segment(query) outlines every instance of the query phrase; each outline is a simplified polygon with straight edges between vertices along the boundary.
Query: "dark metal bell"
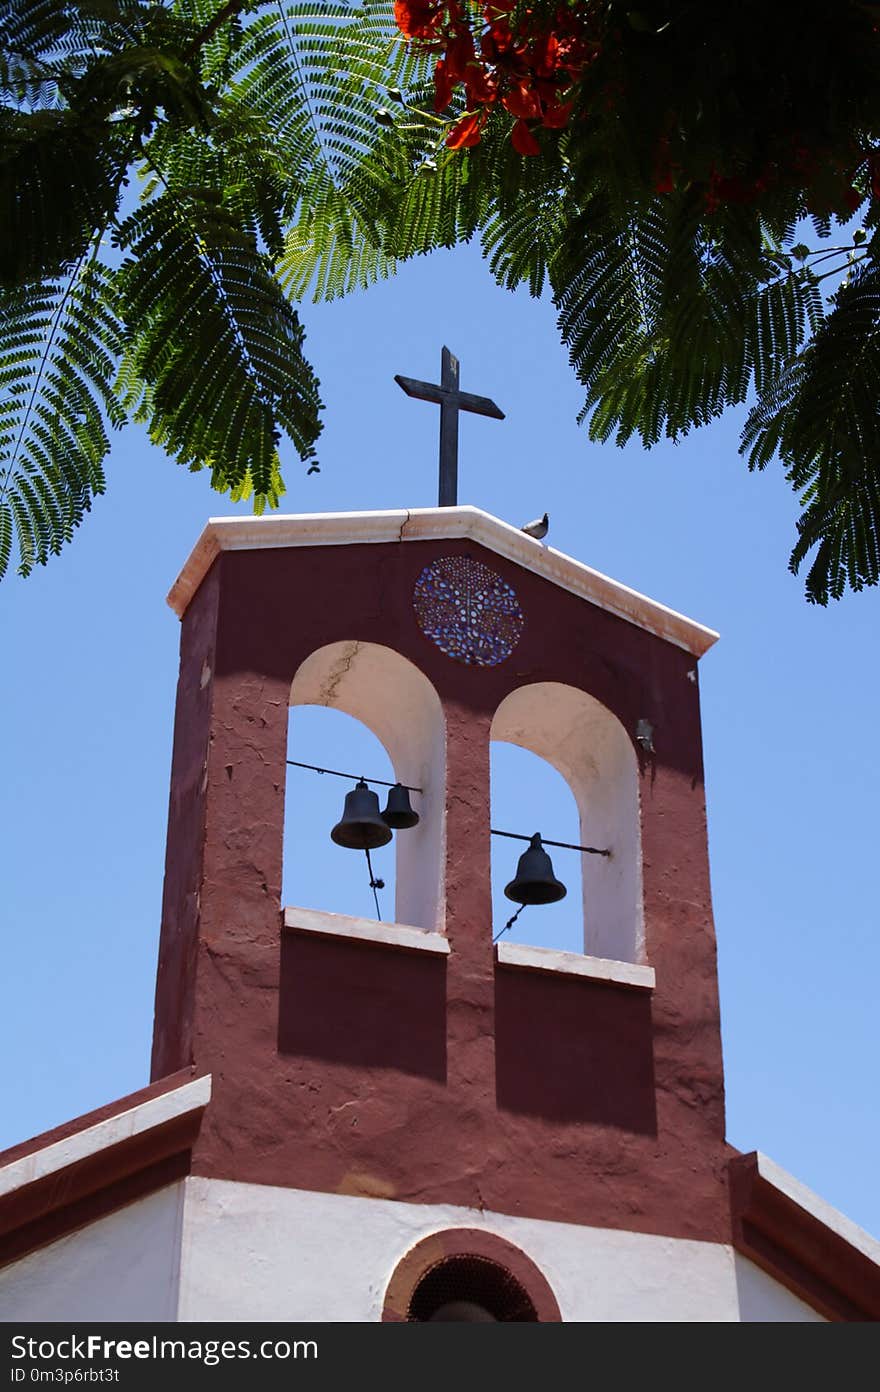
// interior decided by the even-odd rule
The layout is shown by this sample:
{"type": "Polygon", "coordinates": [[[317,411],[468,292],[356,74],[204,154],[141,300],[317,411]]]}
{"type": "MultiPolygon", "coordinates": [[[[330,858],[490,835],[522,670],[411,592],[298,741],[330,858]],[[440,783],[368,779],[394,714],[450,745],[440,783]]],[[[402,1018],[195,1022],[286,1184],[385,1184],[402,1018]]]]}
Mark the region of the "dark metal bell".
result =
{"type": "Polygon", "coordinates": [[[343,847],[358,850],[372,850],[388,843],[392,838],[392,832],[380,815],[378,797],[361,779],[352,791],[346,795],[342,818],[333,828],[330,834],[333,842],[343,847]]]}
{"type": "Polygon", "coordinates": [[[397,782],[389,791],[386,806],[380,815],[387,826],[395,830],[411,828],[417,825],[420,819],[418,814],[412,809],[408,789],[403,785],[397,782]]]}
{"type": "Polygon", "coordinates": [[[515,877],[504,889],[505,896],[517,903],[528,906],[549,904],[561,900],[567,893],[565,885],[555,878],[550,857],[543,848],[540,833],[532,836],[529,848],[520,856],[515,877]]]}

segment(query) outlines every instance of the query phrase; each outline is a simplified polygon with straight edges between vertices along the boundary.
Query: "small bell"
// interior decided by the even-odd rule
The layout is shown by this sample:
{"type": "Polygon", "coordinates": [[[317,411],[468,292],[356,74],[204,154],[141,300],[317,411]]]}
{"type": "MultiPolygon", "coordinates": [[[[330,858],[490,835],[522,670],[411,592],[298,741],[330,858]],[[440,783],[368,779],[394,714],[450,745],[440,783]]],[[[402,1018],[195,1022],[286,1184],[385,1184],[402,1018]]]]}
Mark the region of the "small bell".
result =
{"type": "Polygon", "coordinates": [[[346,848],[358,850],[371,850],[386,844],[392,839],[392,832],[380,815],[378,797],[361,779],[352,791],[346,794],[342,818],[333,828],[330,834],[334,843],[346,848]]]}
{"type": "Polygon", "coordinates": [[[505,896],[522,905],[543,905],[559,901],[567,894],[566,887],[555,877],[550,857],[543,848],[540,833],[532,836],[529,848],[520,856],[515,877],[504,889],[505,896]]]}
{"type": "Polygon", "coordinates": [[[408,789],[403,785],[397,782],[389,791],[386,806],[380,815],[387,826],[395,830],[406,829],[416,826],[420,821],[419,815],[412,809],[408,789]]]}

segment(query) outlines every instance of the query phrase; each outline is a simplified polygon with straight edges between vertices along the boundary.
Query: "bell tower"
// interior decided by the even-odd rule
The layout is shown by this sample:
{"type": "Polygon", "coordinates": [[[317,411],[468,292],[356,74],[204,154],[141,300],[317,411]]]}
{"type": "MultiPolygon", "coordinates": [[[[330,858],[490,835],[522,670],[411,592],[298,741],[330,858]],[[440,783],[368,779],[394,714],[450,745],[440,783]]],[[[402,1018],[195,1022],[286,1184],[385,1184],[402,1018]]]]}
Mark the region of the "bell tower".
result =
{"type": "Polygon", "coordinates": [[[0,1319],[20,1321],[472,1322],[849,1321],[880,1319],[880,1245],[758,1152],[742,1155],[726,1142],[716,954],[709,881],[697,663],[718,635],[545,544],[547,514],[519,530],[476,508],[456,505],[458,413],[504,418],[496,402],[460,390],[458,360],[444,348],[439,384],[397,377],[407,395],[440,406],[440,506],[429,509],[211,520],[168,596],[182,623],[150,1085],[0,1155],[0,1319]],[[288,767],[316,768],[314,753],[287,747],[290,708],[313,706],[344,713],[366,726],[388,755],[386,808],[369,778],[352,775],[329,855],[365,854],[376,918],[335,912],[335,863],[318,857],[284,864],[285,817],[303,796],[288,767]],[[490,743],[514,744],[548,762],[569,786],[580,825],[566,842],[522,808],[515,825],[492,825],[490,743]],[[576,952],[530,944],[531,923],[569,892],[583,926],[576,952]],[[371,850],[396,856],[393,921],[382,921],[371,850]],[[493,905],[491,839],[511,854],[504,899],[493,905]],[[553,868],[557,847],[581,861],[580,886],[553,868]]]}
{"type": "MultiPolygon", "coordinates": [[[[369,1224],[390,1211],[390,1234],[480,1229],[509,1244],[513,1230],[542,1234],[529,1262],[554,1233],[599,1231],[633,1247],[657,1239],[715,1247],[731,1240],[715,951],[709,887],[696,662],[716,635],[472,507],[212,521],[169,596],[183,622],[153,1055],[154,1080],[187,1068],[212,1075],[212,1100],[193,1151],[192,1175],[228,1203],[293,1203],[315,1228],[346,1204],[369,1224]],[[400,782],[418,790],[419,827],[399,833],[396,921],[384,924],[281,903],[287,713],[291,701],[333,705],[365,721],[384,742],[400,782]],[[489,744],[492,734],[540,752],[567,776],[579,806],[584,842],[610,854],[591,858],[584,875],[585,953],[559,953],[493,939],[490,887],[489,744]]],[[[369,1279],[379,1289],[391,1254],[383,1248],[369,1279]]]]}
{"type": "MultiPolygon", "coordinates": [[[[210,521],[168,597],[182,624],[151,1083],[0,1155],[0,1320],[76,1322],[473,1322],[858,1321],[880,1319],[880,1245],[760,1153],[740,1154],[725,1141],[722,1060],[703,791],[697,662],[717,635],[543,544],[543,518],[529,534],[471,507],[210,521]],[[304,784],[285,777],[289,762],[315,766],[306,749],[287,759],[289,708],[323,705],[366,724],[389,755],[387,808],[370,786],[350,787],[328,856],[359,855],[393,836],[397,863],[393,922],[330,911],[335,884],[323,905],[299,890],[300,859],[283,875],[285,806],[304,784]],[[552,828],[490,823],[490,741],[513,743],[549,762],[568,783],[580,818],[571,851],[557,852],[552,828]],[[565,886],[584,918],[581,951],[530,945],[531,925],[565,886]],[[490,839],[502,832],[511,870],[505,893],[528,915],[507,935],[508,900],[492,905],[490,839]],[[550,856],[581,854],[581,897],[566,866],[558,877],[550,856]]],[[[451,366],[446,385],[408,384],[453,411],[487,404],[459,392],[451,366]]]]}

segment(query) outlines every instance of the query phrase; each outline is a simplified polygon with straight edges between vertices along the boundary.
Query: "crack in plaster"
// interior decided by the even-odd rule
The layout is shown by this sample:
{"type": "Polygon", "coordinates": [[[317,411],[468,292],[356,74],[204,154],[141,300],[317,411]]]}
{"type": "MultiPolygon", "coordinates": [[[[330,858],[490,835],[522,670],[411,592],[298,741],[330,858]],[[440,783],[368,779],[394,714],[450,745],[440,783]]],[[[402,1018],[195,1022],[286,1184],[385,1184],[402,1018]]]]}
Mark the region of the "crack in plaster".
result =
{"type": "Polygon", "coordinates": [[[361,643],[356,640],[351,645],[349,650],[342,656],[340,660],[331,670],[326,680],[322,685],[319,694],[319,704],[329,707],[335,706],[340,684],[349,673],[361,649],[361,643]]]}

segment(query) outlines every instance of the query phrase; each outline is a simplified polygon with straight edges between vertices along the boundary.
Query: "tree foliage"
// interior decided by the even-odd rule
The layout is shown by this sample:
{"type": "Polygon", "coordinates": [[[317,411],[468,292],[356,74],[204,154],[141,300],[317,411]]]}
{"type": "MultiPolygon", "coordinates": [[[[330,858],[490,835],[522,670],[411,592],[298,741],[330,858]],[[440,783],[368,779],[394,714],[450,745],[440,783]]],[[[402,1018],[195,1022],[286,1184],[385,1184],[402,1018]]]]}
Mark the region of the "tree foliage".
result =
{"type": "MultiPolygon", "coordinates": [[[[22,573],[60,549],[104,485],[103,465],[109,446],[107,428],[131,418],[145,423],[153,440],[190,469],[209,468],[213,485],[237,498],[252,496],[257,510],[276,504],[283,489],[278,448],[284,431],[306,461],[313,459],[321,409],[316,378],[303,353],[303,329],[275,269],[307,170],[287,165],[283,142],[250,92],[263,79],[256,62],[241,68],[242,22],[230,5],[225,18],[204,0],[165,8],[135,0],[12,0],[1,10],[0,206],[8,235],[0,253],[0,390],[0,571],[6,568],[16,536],[22,573]],[[141,187],[133,210],[126,186],[131,179],[141,187]]],[[[287,93],[290,115],[304,123],[300,102],[287,93]]]]}
{"type": "Polygon", "coordinates": [[[283,490],[278,446],[285,435],[312,469],[321,407],[295,304],[362,290],[410,256],[478,237],[497,283],[552,295],[564,341],[585,392],[584,417],[594,440],[677,438],[740,402],[750,406],[741,447],[752,469],[779,458],[803,506],[791,569],[808,561],[807,596],[818,603],[880,580],[880,337],[878,260],[880,6],[862,2],[696,6],[683,0],[487,0],[367,0],[362,4],[249,0],[5,0],[0,10],[0,203],[9,235],[0,251],[0,570],[17,542],[23,572],[59,549],[102,487],[109,428],[133,417],[181,464],[210,471],[214,488],[273,507],[283,490]]]}

